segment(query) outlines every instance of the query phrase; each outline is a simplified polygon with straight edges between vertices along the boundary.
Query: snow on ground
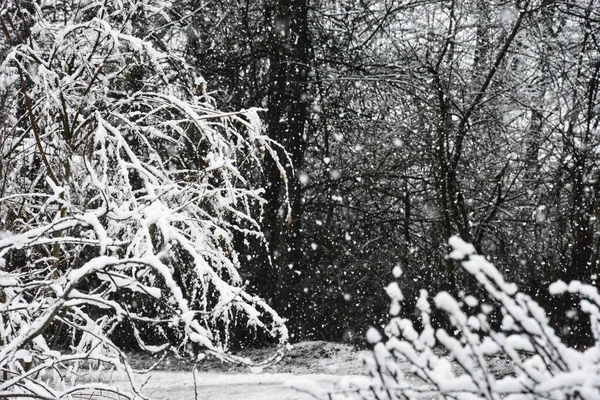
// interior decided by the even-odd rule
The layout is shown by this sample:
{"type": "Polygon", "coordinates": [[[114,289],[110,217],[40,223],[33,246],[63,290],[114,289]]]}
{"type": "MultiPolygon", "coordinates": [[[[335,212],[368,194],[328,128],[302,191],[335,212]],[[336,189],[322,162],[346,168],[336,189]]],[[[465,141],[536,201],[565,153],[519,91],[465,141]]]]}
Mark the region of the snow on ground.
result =
{"type": "MultiPolygon", "coordinates": [[[[136,382],[143,384],[142,394],[153,399],[168,400],[193,400],[306,400],[315,398],[308,394],[297,390],[293,386],[322,393],[334,390],[342,380],[365,383],[366,371],[362,364],[361,356],[368,356],[368,351],[359,351],[349,345],[317,341],[296,344],[281,362],[265,369],[259,373],[253,373],[247,368],[224,363],[210,358],[197,365],[196,386],[194,382],[193,365],[186,359],[167,359],[155,370],[147,374],[136,374],[136,382]]],[[[87,380],[108,382],[125,390],[128,386],[125,376],[105,372],[91,374],[87,380]]],[[[502,359],[490,358],[488,368],[497,377],[501,377],[512,372],[512,366],[502,359]]],[[[133,356],[131,362],[137,368],[142,369],[151,365],[155,360],[138,356],[133,356]]],[[[244,351],[241,355],[255,359],[265,358],[270,353],[268,349],[244,351]]],[[[410,371],[408,363],[404,366],[407,382],[419,386],[423,385],[410,371]]]]}
{"type": "MultiPolygon", "coordinates": [[[[154,399],[187,400],[196,399],[196,389],[198,399],[219,400],[230,400],[234,399],[247,400],[306,400],[314,398],[291,387],[300,377],[304,383],[309,379],[315,382],[315,387],[325,390],[333,388],[335,383],[340,379],[340,375],[314,374],[301,376],[292,374],[282,373],[273,374],[269,373],[252,374],[236,373],[197,373],[196,378],[197,385],[195,389],[193,374],[188,372],[155,371],[140,381],[147,381],[142,390],[143,394],[154,399]]],[[[125,380],[120,377],[113,380],[113,384],[122,387],[126,386],[125,380]]]]}
{"type": "MultiPolygon", "coordinates": [[[[354,380],[364,379],[364,368],[360,360],[361,352],[348,345],[317,341],[297,343],[280,363],[264,369],[262,373],[252,373],[247,368],[224,363],[213,359],[208,359],[197,366],[196,387],[194,383],[193,365],[184,359],[168,359],[156,370],[144,375],[136,375],[136,381],[144,383],[142,393],[150,398],[165,400],[187,399],[230,400],[305,400],[315,398],[291,387],[300,383],[302,387],[313,389],[319,388],[323,392],[333,389],[343,375],[354,380]]],[[[114,374],[101,377],[90,377],[94,380],[105,380],[121,388],[127,388],[126,376],[114,374]]],[[[255,350],[247,350],[243,355],[255,359],[265,358],[269,350],[255,350]]],[[[153,360],[136,357],[132,362],[140,369],[151,364],[153,360]]]]}
{"type": "MultiPolygon", "coordinates": [[[[286,353],[285,357],[278,363],[264,369],[265,373],[317,374],[316,373],[344,375],[358,375],[363,374],[365,370],[359,358],[361,354],[369,353],[366,351],[359,351],[351,345],[321,341],[311,341],[294,344],[292,349],[286,353]]],[[[204,372],[248,373],[249,371],[247,367],[232,364],[223,362],[213,357],[209,356],[196,365],[199,371],[204,372]]],[[[191,371],[194,366],[193,360],[184,358],[168,358],[156,368],[161,370],[176,371],[191,371]]],[[[274,349],[248,349],[236,354],[242,357],[257,361],[265,359],[273,354],[274,349]]],[[[158,360],[147,355],[134,355],[130,361],[133,367],[140,370],[147,369],[158,360]]]]}

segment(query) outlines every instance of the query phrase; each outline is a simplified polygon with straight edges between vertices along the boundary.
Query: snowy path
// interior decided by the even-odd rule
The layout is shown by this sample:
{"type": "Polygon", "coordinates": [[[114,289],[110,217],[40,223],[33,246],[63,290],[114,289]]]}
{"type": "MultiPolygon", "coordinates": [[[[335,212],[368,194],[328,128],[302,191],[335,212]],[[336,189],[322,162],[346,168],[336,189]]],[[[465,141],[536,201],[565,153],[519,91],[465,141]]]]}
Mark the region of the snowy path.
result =
{"type": "MultiPolygon", "coordinates": [[[[197,373],[198,400],[307,400],[315,398],[291,388],[288,384],[302,382],[302,387],[309,389],[331,390],[343,377],[352,376],[353,380],[365,372],[359,356],[367,352],[359,351],[348,345],[320,341],[296,343],[280,363],[266,368],[264,373],[252,374],[247,367],[236,370],[222,370],[232,367],[219,361],[208,358],[203,365],[204,370],[197,373]],[[308,385],[308,381],[315,381],[316,385],[308,385]]],[[[153,399],[170,400],[195,400],[194,379],[191,370],[193,366],[189,364],[178,364],[178,359],[170,359],[164,364],[170,371],[156,370],[147,375],[136,375],[137,384],[146,382],[141,393],[153,399]]],[[[95,380],[110,382],[123,389],[128,388],[125,376],[107,376],[102,374],[94,376],[95,380]]],[[[253,359],[265,359],[273,349],[252,349],[241,355],[253,359]]],[[[137,369],[143,370],[153,364],[155,360],[149,359],[144,363],[136,365],[137,369]]]]}
{"type": "MultiPolygon", "coordinates": [[[[299,375],[278,373],[274,374],[235,374],[213,373],[197,373],[198,400],[306,400],[314,398],[288,386],[287,382],[298,380],[299,375]]],[[[194,381],[192,373],[157,371],[146,377],[138,377],[139,382],[147,381],[141,393],[154,399],[168,400],[191,400],[195,399],[194,381]]],[[[339,381],[340,376],[320,374],[318,375],[302,375],[303,380],[308,379],[317,381],[320,388],[333,388],[333,382],[339,381]]],[[[121,386],[126,382],[115,378],[114,382],[117,386],[121,386]]]]}
{"type": "MultiPolygon", "coordinates": [[[[294,389],[291,384],[304,389],[324,394],[329,391],[337,392],[344,383],[350,381],[355,384],[366,385],[368,381],[361,358],[370,356],[367,351],[358,351],[347,345],[319,341],[297,343],[280,363],[269,367],[264,372],[253,374],[248,368],[230,369],[231,365],[215,360],[208,359],[202,365],[203,371],[197,371],[197,400],[309,400],[315,398],[308,394],[294,389]]],[[[135,375],[136,384],[143,384],[142,394],[152,399],[161,400],[196,400],[194,384],[193,365],[180,363],[181,359],[168,359],[162,366],[171,370],[155,370],[146,375],[135,375]]],[[[125,375],[117,373],[111,374],[106,371],[97,372],[89,376],[93,381],[108,383],[124,390],[129,388],[125,375]]],[[[268,349],[256,349],[244,356],[254,359],[264,359],[268,349]]],[[[143,370],[153,364],[153,359],[146,359],[143,363],[137,362],[136,369],[143,370]]],[[[419,386],[423,383],[408,373],[407,381],[419,386]]],[[[408,364],[402,368],[409,371],[408,364]]]]}

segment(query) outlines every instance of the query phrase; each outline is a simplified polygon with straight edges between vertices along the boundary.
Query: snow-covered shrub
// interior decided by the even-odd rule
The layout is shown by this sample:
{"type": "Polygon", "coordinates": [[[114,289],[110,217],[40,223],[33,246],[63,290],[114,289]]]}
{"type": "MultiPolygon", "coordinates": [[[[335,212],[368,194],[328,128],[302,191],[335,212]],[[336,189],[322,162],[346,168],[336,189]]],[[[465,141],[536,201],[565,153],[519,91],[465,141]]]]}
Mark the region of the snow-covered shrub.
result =
{"type": "MultiPolygon", "coordinates": [[[[600,399],[600,350],[599,335],[600,297],[596,288],[576,281],[570,283],[556,282],[549,288],[552,294],[568,293],[578,295],[580,299],[581,309],[589,315],[596,345],[585,350],[577,350],[564,344],[550,326],[546,311],[514,285],[505,281],[499,271],[481,255],[476,255],[474,247],[454,236],[449,242],[453,249],[449,256],[462,262],[462,267],[474,277],[482,292],[479,298],[463,292],[458,299],[446,292],[440,292],[433,299],[433,305],[448,316],[451,328],[433,328],[431,318],[432,306],[424,289],[417,303],[420,328],[409,319],[398,317],[403,297],[396,281],[386,288],[391,300],[391,319],[385,330],[386,340],[375,327],[368,330],[367,339],[373,346],[372,356],[364,359],[371,378],[367,381],[348,381],[338,392],[329,394],[328,398],[399,399],[436,398],[463,400],[488,399],[582,399],[589,400],[600,399]],[[492,312],[498,308],[502,316],[499,324],[492,321],[492,312]],[[481,295],[489,299],[484,303],[480,299],[481,295]]],[[[400,278],[401,271],[395,268],[394,275],[400,278]]]]}
{"type": "Polygon", "coordinates": [[[115,338],[116,332],[129,332],[140,348],[153,352],[191,347],[204,349],[232,362],[258,366],[278,358],[288,338],[284,323],[264,301],[247,293],[238,269],[242,266],[234,247],[234,233],[261,238],[262,190],[253,185],[251,177],[261,173],[262,158],[277,145],[264,136],[255,110],[221,113],[205,93],[204,82],[163,43],[160,52],[149,40],[168,37],[164,30],[175,22],[168,19],[166,2],[146,0],[60,2],[56,1],[27,2],[9,1],[0,5],[1,46],[0,89],[4,102],[0,107],[2,152],[0,164],[0,397],[23,395],[39,398],[70,398],[101,389],[111,393],[117,389],[108,385],[80,382],[91,364],[97,369],[117,368],[126,371],[132,380],[131,397],[139,393],[126,357],[115,338]],[[229,329],[234,322],[266,333],[280,343],[280,349],[272,358],[256,363],[229,354],[229,329]]]}

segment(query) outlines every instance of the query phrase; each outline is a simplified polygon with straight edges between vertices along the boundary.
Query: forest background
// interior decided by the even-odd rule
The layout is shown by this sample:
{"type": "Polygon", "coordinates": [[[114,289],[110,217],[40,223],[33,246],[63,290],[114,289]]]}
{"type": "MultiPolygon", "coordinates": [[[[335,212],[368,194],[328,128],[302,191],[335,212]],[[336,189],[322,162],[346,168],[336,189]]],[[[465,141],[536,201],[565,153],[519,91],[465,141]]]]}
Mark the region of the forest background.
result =
{"type": "MultiPolygon", "coordinates": [[[[595,0],[424,0],[217,0],[206,2],[176,0],[161,8],[136,9],[139,14],[126,26],[160,51],[175,55],[187,68],[174,67],[167,80],[181,82],[201,95],[210,95],[223,113],[257,108],[267,137],[282,145],[265,152],[263,169],[250,173],[256,186],[265,188],[261,237],[238,230],[230,242],[239,254],[239,272],[249,291],[286,319],[292,341],[319,339],[362,343],[366,328],[386,324],[389,302],[383,290],[396,264],[405,272],[400,283],[407,303],[416,302],[420,288],[459,294],[464,289],[474,289],[473,283],[448,255],[448,241],[455,233],[491,259],[505,276],[551,311],[565,338],[585,344],[575,302],[550,299],[545,289],[552,281],[576,279],[596,285],[600,262],[600,145],[598,93],[600,73],[600,7],[595,0]]],[[[2,60],[34,33],[28,31],[39,12],[56,25],[71,20],[77,1],[4,1],[2,7],[3,36],[0,42],[2,60]]],[[[27,96],[21,97],[7,84],[1,88],[3,157],[0,164],[0,197],[6,198],[13,176],[7,173],[14,156],[6,145],[26,123],[12,121],[15,103],[27,112],[27,96]]],[[[156,66],[136,59],[119,82],[123,91],[133,93],[147,87],[156,66]]],[[[22,214],[1,211],[0,229],[18,233],[22,214]]],[[[30,173],[44,168],[42,151],[30,173]]],[[[233,333],[248,342],[243,326],[233,333]]],[[[21,75],[21,90],[32,84],[21,75]]],[[[195,159],[195,168],[210,167],[195,159]]],[[[14,266],[20,255],[12,253],[14,266]]],[[[95,10],[87,2],[83,10],[95,10]]],[[[85,115],[86,109],[70,111],[85,115]]]]}
{"type": "Polygon", "coordinates": [[[563,316],[574,304],[549,299],[545,287],[557,279],[575,279],[596,284],[600,257],[599,212],[600,181],[599,144],[600,5],[594,1],[467,1],[280,0],[276,1],[214,1],[183,24],[187,38],[184,55],[206,79],[221,104],[236,110],[261,105],[267,133],[290,153],[293,166],[288,165],[291,217],[285,211],[285,195],[278,170],[271,165],[264,176],[268,204],[265,227],[273,267],[265,269],[265,255],[250,253],[253,262],[244,269],[255,292],[270,300],[277,311],[290,320],[289,326],[296,338],[361,341],[366,326],[382,326],[387,317],[387,302],[381,288],[386,286],[391,267],[398,264],[405,273],[401,285],[407,302],[415,302],[420,288],[458,292],[472,284],[447,255],[447,242],[453,233],[472,243],[480,254],[486,254],[505,276],[554,312],[566,336],[577,335],[577,313],[570,313],[571,321],[563,316]]]}

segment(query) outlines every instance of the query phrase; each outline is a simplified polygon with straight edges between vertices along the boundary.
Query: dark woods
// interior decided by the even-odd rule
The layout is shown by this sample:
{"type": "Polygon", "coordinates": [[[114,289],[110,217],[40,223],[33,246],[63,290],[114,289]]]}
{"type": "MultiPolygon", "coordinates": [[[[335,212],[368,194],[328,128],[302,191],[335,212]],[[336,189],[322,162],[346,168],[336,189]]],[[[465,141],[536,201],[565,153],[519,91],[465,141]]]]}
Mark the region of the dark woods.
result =
{"type": "MultiPolygon", "coordinates": [[[[387,319],[388,303],[382,288],[387,285],[393,265],[405,271],[400,283],[410,311],[422,288],[456,294],[475,285],[448,256],[447,240],[454,234],[473,244],[480,254],[486,254],[506,277],[551,311],[561,334],[574,343],[588,343],[579,332],[583,326],[571,298],[549,297],[546,286],[557,279],[578,280],[596,285],[599,271],[600,241],[598,230],[600,183],[599,147],[600,7],[595,0],[435,1],[355,0],[218,0],[202,5],[195,1],[177,0],[164,6],[170,22],[154,19],[138,9],[121,18],[161,51],[168,49],[181,59],[170,59],[164,82],[195,94],[209,94],[223,111],[262,107],[260,114],[267,135],[282,145],[260,155],[264,168],[242,163],[237,166],[264,190],[264,205],[250,204],[247,211],[257,216],[262,206],[262,239],[236,230],[233,243],[240,253],[240,274],[249,281],[248,290],[261,296],[288,321],[293,341],[308,339],[345,340],[362,344],[365,326],[382,326],[387,319]]],[[[34,15],[32,2],[3,2],[1,55],[5,56],[16,43],[27,39],[27,15],[34,15]],[[22,9],[23,20],[9,20],[5,11],[19,3],[22,9]]],[[[156,85],[153,68],[132,56],[135,63],[119,80],[115,100],[156,85]]],[[[41,11],[58,21],[71,12],[71,2],[43,2],[41,11]]],[[[23,117],[17,126],[43,129],[27,110],[27,95],[16,101],[23,117]]],[[[208,146],[189,153],[190,168],[203,169],[208,146]]],[[[0,169],[3,188],[11,178],[2,169],[12,155],[4,151],[0,169]]],[[[3,213],[0,227],[10,230],[14,215],[3,213]]],[[[7,125],[1,127],[0,141],[12,134],[7,125]]],[[[38,153],[37,169],[45,164],[43,152],[38,153]]],[[[212,173],[212,184],[218,187],[221,178],[212,173]]],[[[12,110],[0,109],[5,122],[12,110]]],[[[3,100],[16,94],[1,90],[3,100]]],[[[31,82],[23,78],[24,94],[31,82]]],[[[65,68],[77,69],[66,60],[65,68]]],[[[187,272],[179,274],[183,284],[187,272]]]]}
{"type": "Polygon", "coordinates": [[[455,234],[474,244],[479,253],[488,255],[504,274],[554,313],[552,318],[565,327],[561,333],[575,342],[587,341],[576,333],[581,323],[568,298],[551,299],[545,287],[556,279],[576,279],[595,284],[599,270],[598,199],[600,193],[598,92],[600,7],[593,1],[324,1],[218,1],[189,20],[186,55],[212,86],[216,96],[233,109],[259,105],[267,109],[263,115],[268,135],[283,144],[295,166],[286,168],[290,180],[286,189],[276,169],[268,168],[262,178],[267,188],[268,211],[264,225],[272,261],[263,254],[250,254],[252,261],[245,270],[256,290],[287,317],[297,338],[341,339],[356,328],[359,341],[367,324],[382,325],[387,309],[381,290],[394,264],[406,271],[401,284],[408,302],[414,302],[421,286],[433,291],[442,289],[457,293],[471,284],[447,256],[447,238],[455,234]],[[290,209],[281,203],[290,200],[290,209]]]}

